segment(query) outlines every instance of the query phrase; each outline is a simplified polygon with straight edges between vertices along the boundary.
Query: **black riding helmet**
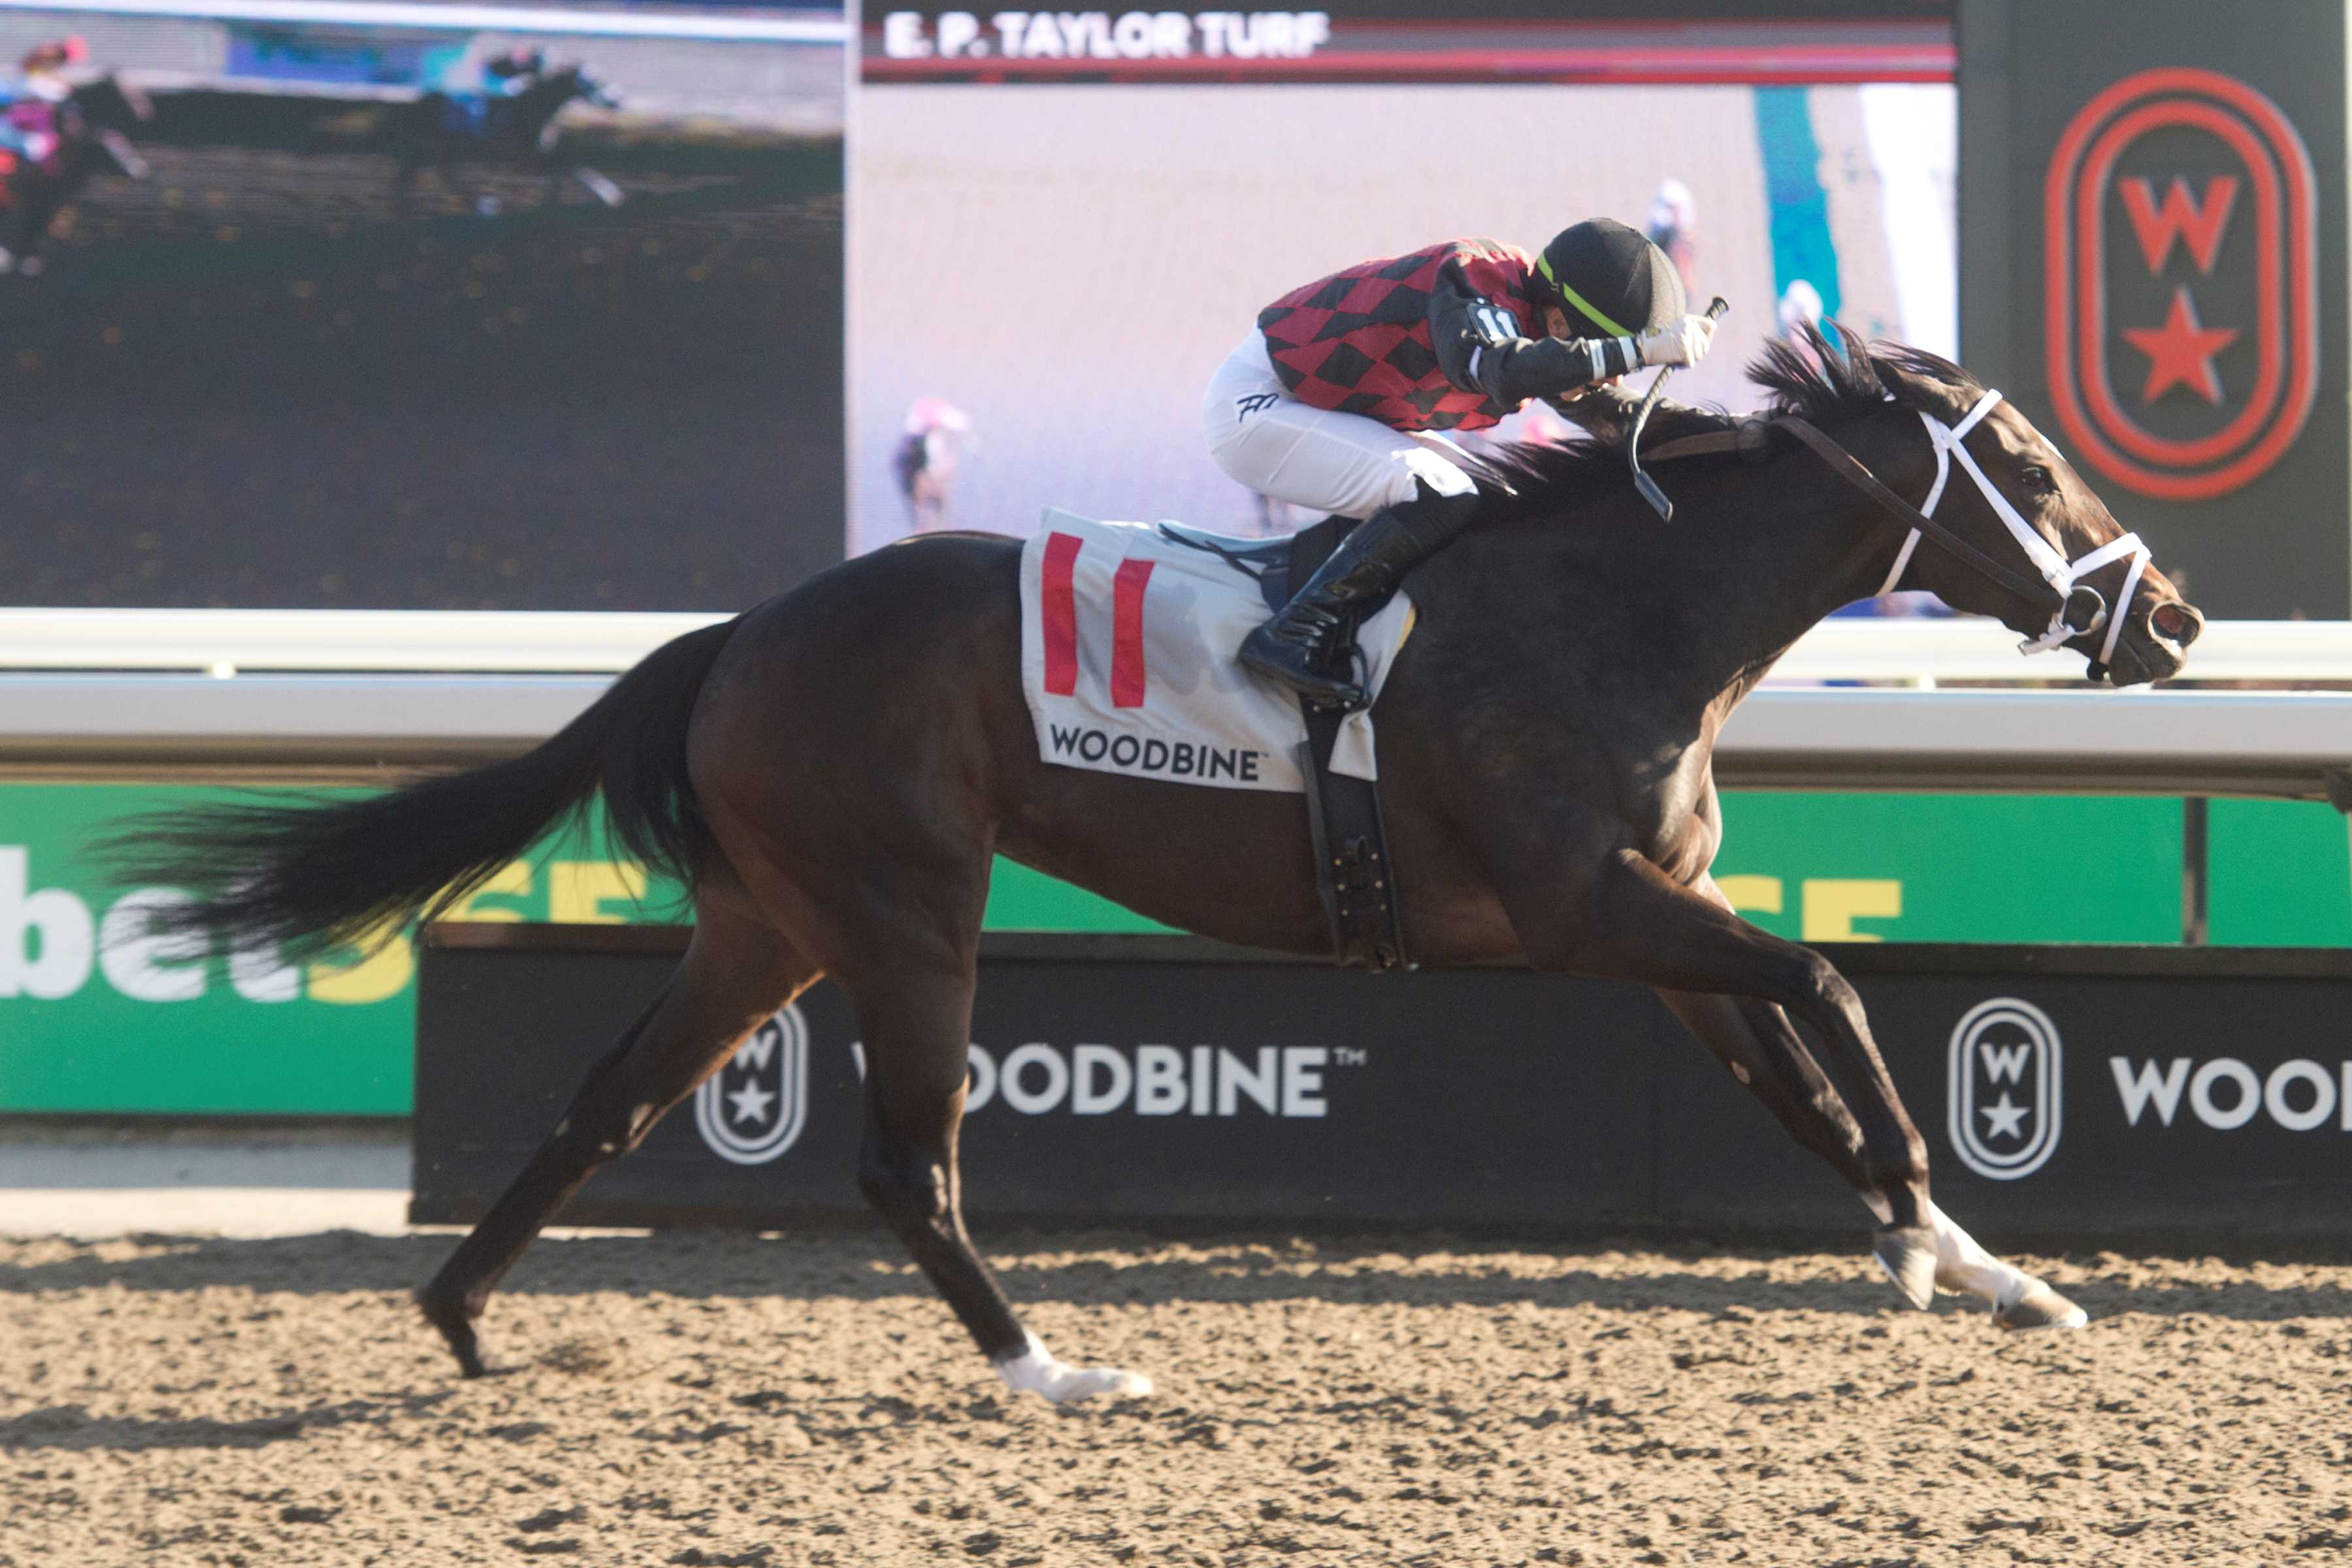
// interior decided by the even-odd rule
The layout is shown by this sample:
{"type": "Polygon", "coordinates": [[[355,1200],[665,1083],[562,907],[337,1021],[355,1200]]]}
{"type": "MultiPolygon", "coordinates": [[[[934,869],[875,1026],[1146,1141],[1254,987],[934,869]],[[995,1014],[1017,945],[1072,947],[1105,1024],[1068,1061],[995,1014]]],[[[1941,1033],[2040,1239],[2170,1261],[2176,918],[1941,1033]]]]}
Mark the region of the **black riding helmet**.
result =
{"type": "Polygon", "coordinates": [[[1638,230],[1609,218],[1583,221],[1561,232],[1545,247],[1538,262],[1538,280],[1568,316],[1572,335],[1634,336],[1671,322],[1688,313],[1681,276],[1664,252],[1638,230]]]}

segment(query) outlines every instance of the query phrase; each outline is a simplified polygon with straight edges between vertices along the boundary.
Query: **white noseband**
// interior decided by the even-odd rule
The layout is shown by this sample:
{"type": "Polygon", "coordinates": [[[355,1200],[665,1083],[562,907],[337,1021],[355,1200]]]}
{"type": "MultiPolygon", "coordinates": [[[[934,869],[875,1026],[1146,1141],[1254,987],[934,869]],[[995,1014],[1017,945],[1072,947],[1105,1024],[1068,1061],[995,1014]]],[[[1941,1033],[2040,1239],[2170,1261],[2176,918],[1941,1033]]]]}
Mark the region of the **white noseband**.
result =
{"type": "MultiPolygon", "coordinates": [[[[1963,445],[1963,437],[2002,400],[1999,390],[1988,390],[1958,425],[1948,426],[1924,412],[1919,416],[1931,439],[1937,460],[1936,477],[1919,512],[1932,518],[1946,487],[1954,457],[2008,528],[2037,572],[2059,595],[2061,603],[2043,636],[2022,642],[2020,650],[2029,655],[2047,651],[2097,628],[2097,622],[2084,627],[2072,626],[2065,619],[2065,603],[2080,580],[2126,555],[2131,562],[2115,608],[2101,613],[2107,630],[2096,662],[2110,664],[2133,597],[2151,555],[2136,533],[2126,533],[2070,563],[1993,486],[1963,445]]],[[[1893,593],[1906,569],[1922,535],[1915,528],[1905,541],[1878,594],[1893,593]]]]}

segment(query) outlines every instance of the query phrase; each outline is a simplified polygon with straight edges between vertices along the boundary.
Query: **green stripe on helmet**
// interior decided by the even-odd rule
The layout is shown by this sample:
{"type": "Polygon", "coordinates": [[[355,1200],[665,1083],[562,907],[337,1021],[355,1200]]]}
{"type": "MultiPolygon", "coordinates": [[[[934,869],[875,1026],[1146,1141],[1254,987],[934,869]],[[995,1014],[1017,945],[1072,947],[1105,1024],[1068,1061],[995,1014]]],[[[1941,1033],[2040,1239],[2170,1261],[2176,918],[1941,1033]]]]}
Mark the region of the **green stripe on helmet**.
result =
{"type": "Polygon", "coordinates": [[[1614,337],[1632,337],[1633,333],[1595,308],[1572,288],[1556,277],[1547,257],[1538,257],[1538,269],[1546,280],[1570,303],[1609,335],[1614,337]]]}

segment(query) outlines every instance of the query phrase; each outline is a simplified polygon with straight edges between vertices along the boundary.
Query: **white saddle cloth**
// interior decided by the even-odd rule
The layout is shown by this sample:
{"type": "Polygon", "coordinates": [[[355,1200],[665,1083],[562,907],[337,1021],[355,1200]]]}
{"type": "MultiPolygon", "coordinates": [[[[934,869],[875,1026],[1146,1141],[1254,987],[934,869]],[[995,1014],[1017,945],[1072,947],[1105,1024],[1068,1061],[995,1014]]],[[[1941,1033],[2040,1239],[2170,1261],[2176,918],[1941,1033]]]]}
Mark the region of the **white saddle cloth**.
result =
{"type": "MultiPolygon", "coordinates": [[[[1144,523],[1095,521],[1049,508],[1022,558],[1023,682],[1043,759],[1054,764],[1215,787],[1304,793],[1306,728],[1296,697],[1244,671],[1234,660],[1240,643],[1269,614],[1256,579],[1247,568],[1208,550],[1178,542],[1144,523]]],[[[1359,628],[1360,666],[1376,697],[1412,625],[1413,608],[1402,592],[1359,628]]],[[[1370,710],[1348,717],[1334,745],[1334,771],[1370,781],[1378,777],[1370,710]]]]}

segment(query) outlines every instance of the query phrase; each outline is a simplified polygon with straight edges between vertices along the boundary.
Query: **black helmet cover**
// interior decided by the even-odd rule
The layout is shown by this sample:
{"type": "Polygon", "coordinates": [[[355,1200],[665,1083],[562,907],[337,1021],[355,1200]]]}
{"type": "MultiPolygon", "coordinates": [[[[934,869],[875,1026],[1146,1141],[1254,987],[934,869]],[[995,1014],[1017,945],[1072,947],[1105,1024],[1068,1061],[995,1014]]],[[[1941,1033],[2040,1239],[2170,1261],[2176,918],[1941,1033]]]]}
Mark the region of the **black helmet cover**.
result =
{"type": "Polygon", "coordinates": [[[1633,336],[1672,321],[1688,312],[1681,276],[1664,252],[1638,230],[1611,219],[1597,218],[1573,225],[1547,244],[1538,260],[1538,274],[1578,331],[1592,330],[1610,336],[1633,336]]]}

